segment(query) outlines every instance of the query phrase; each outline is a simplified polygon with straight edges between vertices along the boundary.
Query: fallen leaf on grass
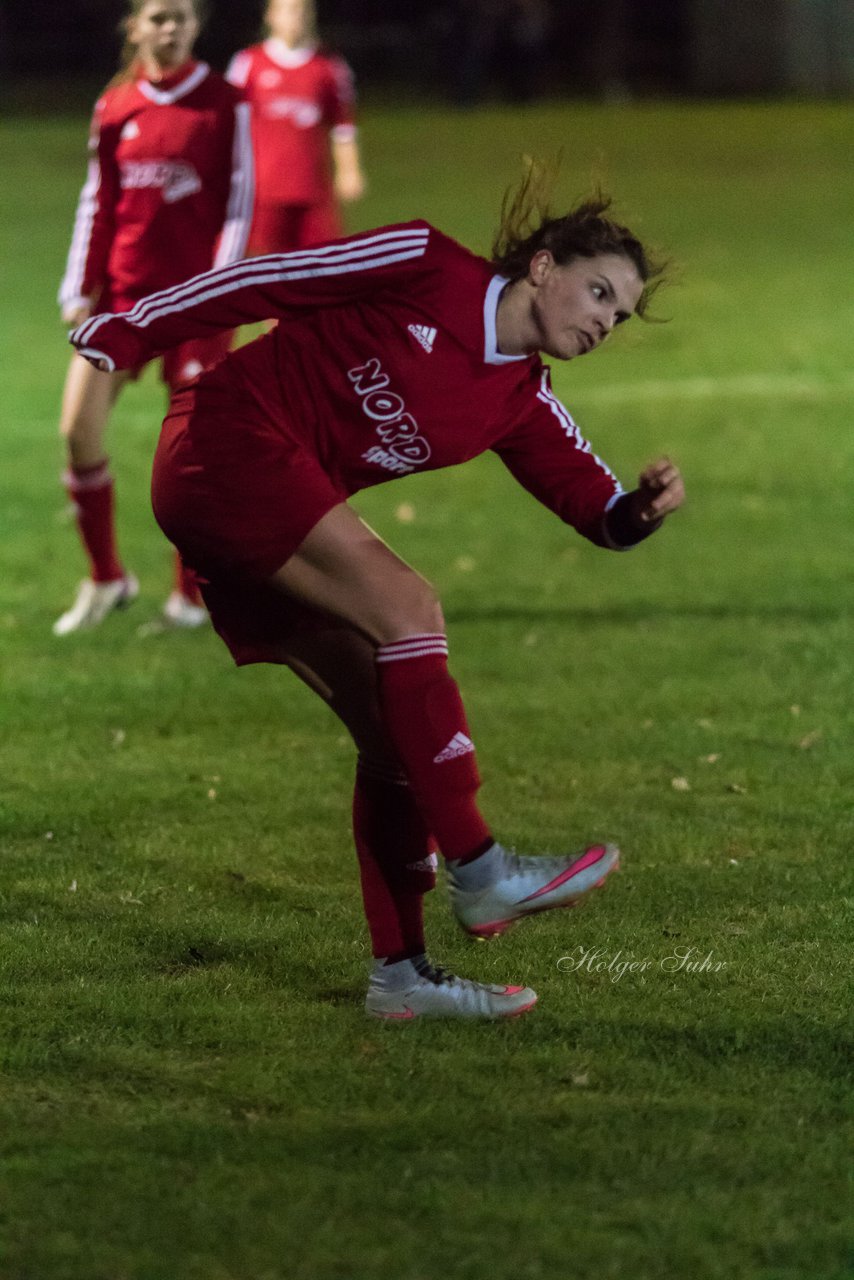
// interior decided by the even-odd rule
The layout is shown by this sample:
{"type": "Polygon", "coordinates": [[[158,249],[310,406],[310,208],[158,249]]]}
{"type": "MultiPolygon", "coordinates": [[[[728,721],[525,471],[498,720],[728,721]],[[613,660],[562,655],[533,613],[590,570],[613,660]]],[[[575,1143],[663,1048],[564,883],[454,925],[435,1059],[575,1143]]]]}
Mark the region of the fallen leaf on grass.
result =
{"type": "Polygon", "coordinates": [[[671,787],[677,791],[686,792],[691,789],[691,785],[687,778],[683,777],[676,777],[671,780],[671,787]]]}
{"type": "Polygon", "coordinates": [[[733,782],[727,783],[727,791],[736,794],[746,794],[747,789],[740,784],[733,782]]]}
{"type": "Polygon", "coordinates": [[[143,639],[161,635],[165,633],[167,629],[166,623],[157,619],[154,619],[138,626],[135,633],[137,637],[143,639]]]}
{"type": "Polygon", "coordinates": [[[700,718],[695,721],[697,726],[705,729],[709,729],[713,728],[713,723],[710,719],[706,718],[700,718]]]}
{"type": "Polygon", "coordinates": [[[571,1080],[573,1085],[580,1088],[584,1088],[589,1086],[590,1081],[589,1072],[584,1072],[572,1075],[571,1080]]]}
{"type": "Polygon", "coordinates": [[[123,745],[126,739],[126,733],[124,729],[116,728],[111,731],[111,735],[112,747],[115,749],[123,745]]]}
{"type": "Polygon", "coordinates": [[[718,762],[721,757],[720,753],[711,753],[709,754],[698,758],[700,762],[710,764],[718,762]]]}
{"type": "Polygon", "coordinates": [[[464,555],[457,558],[455,562],[455,567],[462,572],[472,572],[476,567],[476,562],[472,556],[464,555]]]}
{"type": "Polygon", "coordinates": [[[76,879],[71,881],[68,887],[68,892],[77,892],[78,883],[76,879]]]}
{"type": "Polygon", "coordinates": [[[412,523],[416,517],[415,507],[407,501],[398,505],[395,514],[399,522],[406,523],[412,523]]]}
{"type": "Polygon", "coordinates": [[[823,737],[823,730],[817,729],[805,735],[798,743],[800,749],[806,750],[811,748],[823,737]]]}

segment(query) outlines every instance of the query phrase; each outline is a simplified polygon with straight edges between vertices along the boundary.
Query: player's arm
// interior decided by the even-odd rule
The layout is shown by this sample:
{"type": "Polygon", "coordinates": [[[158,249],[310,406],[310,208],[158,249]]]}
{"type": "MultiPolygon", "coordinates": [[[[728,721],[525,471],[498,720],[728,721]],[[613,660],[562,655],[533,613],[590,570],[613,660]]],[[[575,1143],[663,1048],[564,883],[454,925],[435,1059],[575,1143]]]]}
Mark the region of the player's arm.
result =
{"type": "Polygon", "coordinates": [[[228,203],[213,266],[219,268],[244,258],[252,217],[254,198],[254,165],[250,121],[250,107],[248,102],[238,102],[234,108],[234,123],[231,147],[231,172],[228,203]]]}
{"type": "Polygon", "coordinates": [[[335,191],[338,198],[345,202],[357,200],[364,194],[366,185],[361,163],[355,114],[355,85],[352,70],[343,58],[334,57],[329,62],[330,74],[326,94],[325,115],[330,137],[335,191]]]}
{"type": "Polygon", "coordinates": [[[390,287],[402,293],[417,287],[418,277],[432,269],[432,228],[420,221],[357,235],[302,251],[249,259],[201,275],[141,300],[130,312],[120,315],[105,314],[93,317],[71,333],[70,342],[97,367],[109,371],[144,363],[173,346],[190,339],[208,336],[221,330],[364,299],[390,287]]]}
{"type": "Polygon", "coordinates": [[[562,403],[552,394],[545,372],[534,400],[495,449],[512,474],[535,497],[594,544],[616,550],[628,549],[656,532],[664,518],[684,502],[684,486],[678,468],[666,458],[649,465],[641,475],[637,488],[626,493],[609,467],[595,455],[562,403]]]}
{"type": "Polygon", "coordinates": [[[338,126],[331,134],[331,146],[334,169],[334,182],[336,195],[344,202],[350,202],[360,199],[365,193],[366,184],[361,165],[358,143],[355,129],[347,126],[338,126]]]}
{"type": "Polygon", "coordinates": [[[90,316],[106,280],[108,259],[115,228],[114,216],[118,190],[118,178],[115,160],[115,131],[102,128],[103,102],[96,104],[90,133],[87,175],[78,200],[71,242],[58,298],[63,323],[72,326],[79,325],[90,316]]]}

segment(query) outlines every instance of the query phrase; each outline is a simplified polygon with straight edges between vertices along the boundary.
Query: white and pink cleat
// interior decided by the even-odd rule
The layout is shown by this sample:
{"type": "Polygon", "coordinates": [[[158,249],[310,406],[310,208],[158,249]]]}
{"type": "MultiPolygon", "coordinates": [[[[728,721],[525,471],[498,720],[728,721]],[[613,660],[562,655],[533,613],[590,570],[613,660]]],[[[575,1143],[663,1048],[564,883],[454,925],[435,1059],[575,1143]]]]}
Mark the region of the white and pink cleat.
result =
{"type": "Polygon", "coordinates": [[[388,1022],[406,1022],[421,1018],[459,1020],[496,1020],[517,1017],[532,1008],[537,1002],[537,994],[528,987],[484,984],[458,977],[437,966],[432,965],[425,955],[387,965],[381,960],[376,962],[367,993],[365,1008],[368,1016],[388,1022]]]}
{"type": "Polygon", "coordinates": [[[520,919],[547,910],[571,907],[604,881],[619,866],[620,852],[614,844],[596,844],[579,853],[558,857],[523,857],[508,852],[496,843],[481,856],[467,863],[447,861],[449,894],[454,912],[462,928],[471,935],[483,939],[499,935],[520,919]]]}

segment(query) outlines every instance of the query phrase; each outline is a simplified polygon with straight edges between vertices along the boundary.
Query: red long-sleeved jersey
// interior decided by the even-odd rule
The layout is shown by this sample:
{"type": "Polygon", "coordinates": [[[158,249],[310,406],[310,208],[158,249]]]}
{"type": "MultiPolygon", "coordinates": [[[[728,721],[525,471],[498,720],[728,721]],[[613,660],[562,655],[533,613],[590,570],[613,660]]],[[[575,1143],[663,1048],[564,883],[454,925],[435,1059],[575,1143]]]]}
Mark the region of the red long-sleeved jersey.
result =
{"type": "Polygon", "coordinates": [[[347,62],[313,46],[292,50],[275,38],[236,53],[227,71],[227,78],[240,89],[252,106],[256,175],[256,197],[259,204],[313,205],[329,198],[333,194],[328,139],[349,139],[355,137],[353,76],[347,62]]]}
{"type": "Polygon", "coordinates": [[[253,171],[248,104],[241,102],[239,92],[203,63],[191,62],[155,86],[143,77],[107,90],[95,106],[87,179],[80,196],[66,271],[58,294],[61,306],[95,298],[99,310],[121,309],[152,292],[242,257],[252,213],[253,171]]]}
{"type": "Polygon", "coordinates": [[[145,299],[126,315],[99,315],[79,327],[70,339],[83,355],[115,368],[136,366],[177,342],[223,328],[275,317],[280,323],[268,334],[230,354],[215,376],[234,383],[256,406],[265,431],[296,437],[312,452],[343,495],[409,473],[459,464],[491,448],[527,490],[593,542],[614,547],[604,516],[623,491],[614,475],[594,453],[550,387],[548,370],[537,356],[505,357],[496,348],[496,311],[505,280],[485,261],[422,221],[372,231],[305,251],[248,260],[145,299]]]}

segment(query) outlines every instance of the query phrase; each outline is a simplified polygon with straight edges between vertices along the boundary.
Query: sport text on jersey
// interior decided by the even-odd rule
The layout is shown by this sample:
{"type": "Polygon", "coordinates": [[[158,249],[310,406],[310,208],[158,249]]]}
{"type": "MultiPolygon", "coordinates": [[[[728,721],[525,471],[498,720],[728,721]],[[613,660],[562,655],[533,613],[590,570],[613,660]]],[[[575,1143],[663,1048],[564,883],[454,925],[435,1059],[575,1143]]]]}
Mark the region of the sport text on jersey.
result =
{"type": "Polygon", "coordinates": [[[165,203],[175,203],[185,197],[194,194],[202,189],[202,181],[196,169],[186,161],[152,160],[139,162],[129,161],[121,164],[120,185],[123,190],[152,188],[161,189],[165,203]]]}
{"type": "Polygon", "coordinates": [[[361,455],[363,459],[396,474],[407,474],[428,461],[431,455],[430,446],[424,437],[418,434],[418,425],[406,410],[403,399],[396,392],[388,390],[389,380],[377,358],[372,357],[363,365],[348,371],[348,378],[361,398],[363,411],[369,419],[376,423],[376,432],[385,447],[374,445],[361,455]]]}

